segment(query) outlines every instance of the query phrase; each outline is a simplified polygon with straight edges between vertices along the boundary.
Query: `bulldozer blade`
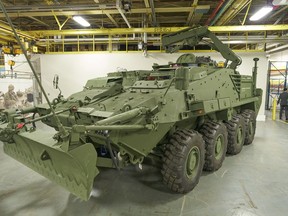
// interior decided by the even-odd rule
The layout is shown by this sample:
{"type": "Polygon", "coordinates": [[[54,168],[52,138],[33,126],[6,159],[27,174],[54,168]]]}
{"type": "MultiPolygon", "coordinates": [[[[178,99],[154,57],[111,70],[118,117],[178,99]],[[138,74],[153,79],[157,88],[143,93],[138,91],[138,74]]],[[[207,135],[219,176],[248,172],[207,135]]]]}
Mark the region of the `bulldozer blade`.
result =
{"type": "Polygon", "coordinates": [[[84,200],[88,200],[93,186],[94,178],[99,172],[96,166],[97,157],[97,153],[92,144],[86,143],[66,152],[61,149],[59,145],[55,145],[57,142],[52,138],[54,134],[46,131],[35,131],[31,133],[27,132],[16,134],[13,137],[14,143],[4,143],[4,152],[27,166],[42,175],[64,187],[73,194],[84,200]]]}

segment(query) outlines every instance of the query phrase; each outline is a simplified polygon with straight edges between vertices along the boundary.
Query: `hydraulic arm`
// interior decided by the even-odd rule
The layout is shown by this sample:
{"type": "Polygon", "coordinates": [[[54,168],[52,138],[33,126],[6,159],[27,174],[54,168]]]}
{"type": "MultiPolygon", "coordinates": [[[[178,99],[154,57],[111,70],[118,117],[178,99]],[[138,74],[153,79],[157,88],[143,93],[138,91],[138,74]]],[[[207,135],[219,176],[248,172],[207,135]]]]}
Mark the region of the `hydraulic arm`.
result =
{"type": "Polygon", "coordinates": [[[199,27],[195,28],[188,28],[182,31],[163,36],[162,39],[162,44],[165,48],[167,52],[172,53],[177,51],[182,47],[185,45],[194,46],[198,44],[202,41],[204,37],[210,38],[212,43],[207,44],[215,50],[221,53],[221,54],[226,60],[226,61],[232,61],[228,68],[235,69],[239,65],[240,65],[242,61],[240,57],[235,54],[229,47],[221,42],[216,36],[216,35],[209,31],[207,27],[199,27]]]}

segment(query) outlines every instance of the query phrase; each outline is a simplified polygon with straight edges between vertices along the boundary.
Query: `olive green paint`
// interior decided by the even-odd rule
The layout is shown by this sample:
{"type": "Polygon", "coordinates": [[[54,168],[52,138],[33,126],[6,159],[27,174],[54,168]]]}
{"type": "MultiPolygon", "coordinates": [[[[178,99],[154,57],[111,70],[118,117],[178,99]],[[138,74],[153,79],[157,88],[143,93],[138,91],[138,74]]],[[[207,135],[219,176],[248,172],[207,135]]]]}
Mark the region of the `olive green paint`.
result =
{"type": "MultiPolygon", "coordinates": [[[[192,54],[185,54],[174,63],[168,63],[168,65],[153,65],[153,70],[149,71],[137,70],[111,73],[106,77],[88,80],[83,90],[64,99],[60,94],[52,103],[58,118],[69,134],[63,137],[59,132],[41,131],[33,126],[34,122],[41,121],[59,131],[58,126],[51,114],[51,109],[45,104],[21,111],[11,110],[5,110],[1,113],[0,140],[4,142],[4,150],[7,154],[53,181],[64,187],[77,196],[85,200],[89,199],[94,179],[99,172],[98,167],[120,168],[132,164],[142,163],[145,157],[150,156],[156,149],[160,149],[169,141],[169,137],[176,131],[180,129],[191,129],[198,130],[207,120],[222,121],[231,119],[233,114],[239,113],[245,109],[254,110],[257,114],[261,104],[262,90],[255,87],[257,69],[256,58],[252,76],[241,76],[235,67],[242,62],[232,51],[205,28],[189,29],[163,37],[165,47],[170,51],[175,49],[170,47],[176,42],[189,42],[188,44],[198,43],[202,37],[209,36],[214,43],[214,47],[228,60],[233,62],[223,68],[219,67],[209,58],[197,57],[192,54]],[[38,118],[31,119],[25,117],[27,113],[39,114],[38,118]]],[[[192,150],[185,165],[189,177],[195,175],[193,171],[199,160],[200,155],[197,149],[192,150]]],[[[215,152],[221,154],[221,136],[215,152]]]]}

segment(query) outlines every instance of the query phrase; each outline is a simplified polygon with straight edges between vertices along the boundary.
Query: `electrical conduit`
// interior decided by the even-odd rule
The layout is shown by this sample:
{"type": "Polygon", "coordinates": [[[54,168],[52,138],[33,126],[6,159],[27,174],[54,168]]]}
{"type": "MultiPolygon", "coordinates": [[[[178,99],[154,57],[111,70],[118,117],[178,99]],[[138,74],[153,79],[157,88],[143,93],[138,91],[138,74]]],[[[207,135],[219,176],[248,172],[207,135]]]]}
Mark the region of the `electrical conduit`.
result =
{"type": "Polygon", "coordinates": [[[225,25],[227,23],[241,11],[245,8],[244,7],[248,5],[251,0],[236,0],[226,13],[216,22],[216,25],[225,25]]]}
{"type": "Polygon", "coordinates": [[[215,24],[216,22],[222,15],[232,4],[234,1],[235,0],[229,0],[221,9],[220,11],[212,21],[210,25],[211,26],[215,24]]]}
{"type": "Polygon", "coordinates": [[[219,10],[225,1],[226,0],[220,0],[217,5],[215,9],[213,11],[209,18],[207,20],[205,24],[205,25],[209,25],[211,20],[215,17],[216,14],[219,10]]]}

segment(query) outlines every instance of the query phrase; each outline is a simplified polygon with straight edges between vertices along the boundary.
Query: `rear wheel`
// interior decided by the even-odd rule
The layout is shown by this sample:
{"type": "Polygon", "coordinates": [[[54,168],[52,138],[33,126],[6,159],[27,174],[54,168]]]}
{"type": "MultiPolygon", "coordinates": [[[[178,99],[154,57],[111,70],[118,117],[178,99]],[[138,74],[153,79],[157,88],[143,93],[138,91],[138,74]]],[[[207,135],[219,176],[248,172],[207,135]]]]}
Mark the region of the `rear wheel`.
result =
{"type": "Polygon", "coordinates": [[[252,110],[247,110],[249,109],[245,110],[240,114],[244,117],[246,130],[245,133],[245,139],[244,144],[247,145],[251,144],[253,142],[255,134],[256,128],[256,115],[254,111],[252,110]]]}
{"type": "Polygon", "coordinates": [[[241,152],[245,139],[245,121],[242,115],[236,114],[238,115],[234,115],[230,121],[225,122],[227,128],[228,134],[228,140],[227,153],[230,154],[235,155],[241,152]]]}
{"type": "Polygon", "coordinates": [[[204,170],[210,171],[214,171],[219,169],[221,167],[226,155],[227,147],[227,131],[226,127],[222,122],[220,123],[209,121],[203,125],[199,131],[202,135],[205,142],[205,159],[204,170]]]}
{"type": "Polygon", "coordinates": [[[180,193],[185,193],[190,191],[198,184],[202,171],[204,163],[204,157],[205,153],[204,142],[201,136],[198,132],[191,130],[180,130],[175,132],[172,136],[170,140],[170,144],[168,144],[163,157],[163,166],[161,172],[163,176],[163,182],[173,191],[180,193]]]}

